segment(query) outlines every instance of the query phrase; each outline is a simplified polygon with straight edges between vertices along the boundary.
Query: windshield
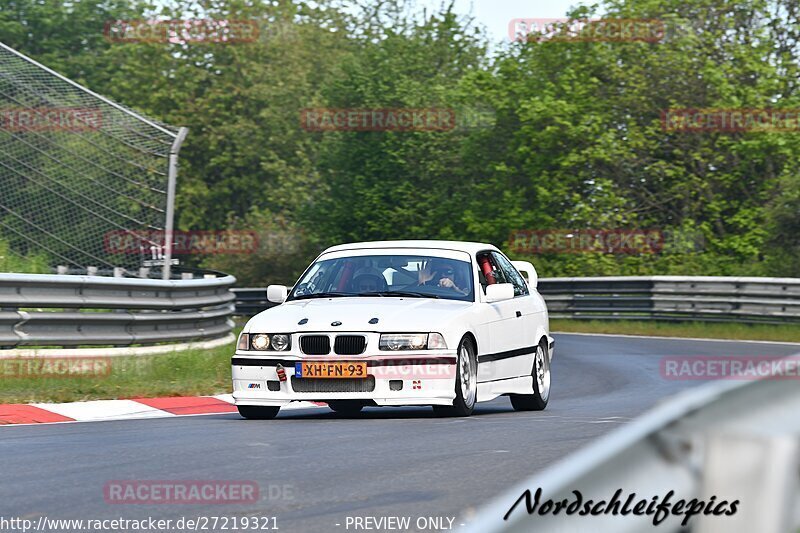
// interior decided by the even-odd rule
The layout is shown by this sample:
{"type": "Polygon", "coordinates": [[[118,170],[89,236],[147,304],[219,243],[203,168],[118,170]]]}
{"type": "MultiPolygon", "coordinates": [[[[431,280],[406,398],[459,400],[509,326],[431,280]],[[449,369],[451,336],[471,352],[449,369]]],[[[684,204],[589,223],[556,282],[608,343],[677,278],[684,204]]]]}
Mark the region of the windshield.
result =
{"type": "Polygon", "coordinates": [[[469,261],[425,255],[360,255],[356,256],[319,260],[310,267],[295,286],[287,300],[348,296],[357,297],[405,297],[434,298],[473,301],[473,276],[469,261]]]}

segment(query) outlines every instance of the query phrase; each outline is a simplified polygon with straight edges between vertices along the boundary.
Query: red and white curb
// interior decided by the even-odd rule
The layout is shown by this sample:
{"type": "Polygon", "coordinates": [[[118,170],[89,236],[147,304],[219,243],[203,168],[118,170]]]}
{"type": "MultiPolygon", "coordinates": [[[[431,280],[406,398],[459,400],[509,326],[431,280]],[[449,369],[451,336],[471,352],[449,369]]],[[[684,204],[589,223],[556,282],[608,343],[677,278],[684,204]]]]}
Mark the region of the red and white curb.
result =
{"type": "MultiPolygon", "coordinates": [[[[238,411],[230,394],[212,396],[147,398],[116,400],[100,400],[80,402],[60,403],[0,404],[0,425],[20,425],[50,423],[77,422],[155,418],[196,415],[233,413],[238,411]]],[[[324,403],[294,402],[281,410],[292,410],[325,407],[324,403]]]]}

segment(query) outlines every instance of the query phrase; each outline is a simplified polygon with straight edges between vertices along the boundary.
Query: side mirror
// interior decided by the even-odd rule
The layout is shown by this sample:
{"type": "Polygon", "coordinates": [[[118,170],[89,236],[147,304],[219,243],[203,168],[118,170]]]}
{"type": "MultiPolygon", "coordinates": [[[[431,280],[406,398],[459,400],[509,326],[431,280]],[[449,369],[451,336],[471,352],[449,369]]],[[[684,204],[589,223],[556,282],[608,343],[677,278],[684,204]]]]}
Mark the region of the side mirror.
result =
{"type": "Polygon", "coordinates": [[[491,284],[486,287],[486,302],[491,303],[513,299],[514,297],[514,286],[510,283],[502,283],[500,284],[491,284]]]}
{"type": "Polygon", "coordinates": [[[268,285],[266,293],[268,302],[270,302],[279,304],[284,302],[288,295],[288,288],[284,285],[268,285]]]}
{"type": "Polygon", "coordinates": [[[531,263],[526,261],[512,261],[513,266],[522,274],[531,289],[536,290],[538,286],[538,275],[535,269],[531,263]]]}

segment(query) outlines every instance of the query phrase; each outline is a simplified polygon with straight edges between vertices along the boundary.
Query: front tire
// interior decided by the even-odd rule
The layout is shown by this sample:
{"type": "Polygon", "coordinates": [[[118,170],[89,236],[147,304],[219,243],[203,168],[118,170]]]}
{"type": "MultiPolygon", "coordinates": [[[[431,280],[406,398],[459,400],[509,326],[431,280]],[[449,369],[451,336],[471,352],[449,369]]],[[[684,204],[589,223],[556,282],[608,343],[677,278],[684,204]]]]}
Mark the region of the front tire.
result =
{"type": "Polygon", "coordinates": [[[514,409],[518,411],[539,411],[545,409],[549,399],[551,379],[549,350],[546,343],[542,342],[537,348],[534,357],[532,372],[534,394],[530,395],[524,395],[514,394],[510,395],[511,402],[514,409]]]}
{"type": "Polygon", "coordinates": [[[459,343],[457,362],[457,372],[455,386],[456,397],[452,406],[433,406],[435,416],[446,417],[463,417],[470,416],[474,410],[477,398],[477,359],[476,350],[472,341],[468,336],[464,336],[459,343]]]}
{"type": "Polygon", "coordinates": [[[277,415],[280,409],[278,406],[258,406],[238,405],[237,408],[240,415],[246,419],[259,420],[274,419],[277,415]]]}

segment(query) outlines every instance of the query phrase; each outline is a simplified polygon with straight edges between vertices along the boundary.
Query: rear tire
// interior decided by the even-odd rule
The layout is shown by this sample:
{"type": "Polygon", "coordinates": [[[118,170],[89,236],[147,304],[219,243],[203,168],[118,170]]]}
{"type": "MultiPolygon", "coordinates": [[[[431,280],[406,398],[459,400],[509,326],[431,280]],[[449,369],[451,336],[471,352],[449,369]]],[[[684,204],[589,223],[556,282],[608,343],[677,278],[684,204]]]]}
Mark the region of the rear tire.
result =
{"type": "Polygon", "coordinates": [[[238,405],[237,408],[240,415],[246,419],[259,420],[274,419],[277,415],[281,407],[273,406],[258,406],[238,405]]]}
{"type": "Polygon", "coordinates": [[[459,343],[456,370],[455,392],[456,396],[452,406],[446,406],[434,405],[433,408],[435,416],[444,417],[464,417],[472,415],[477,399],[477,359],[476,350],[472,341],[468,336],[464,336],[459,343]]]}
{"type": "Polygon", "coordinates": [[[363,409],[364,405],[361,401],[345,400],[338,400],[336,401],[331,401],[327,402],[328,405],[334,412],[345,415],[356,415],[363,409]]]}
{"type": "Polygon", "coordinates": [[[549,351],[547,344],[544,342],[538,346],[534,355],[534,359],[532,371],[534,394],[526,395],[512,394],[510,397],[513,408],[518,411],[539,411],[545,409],[549,400],[551,377],[549,351]]]}

